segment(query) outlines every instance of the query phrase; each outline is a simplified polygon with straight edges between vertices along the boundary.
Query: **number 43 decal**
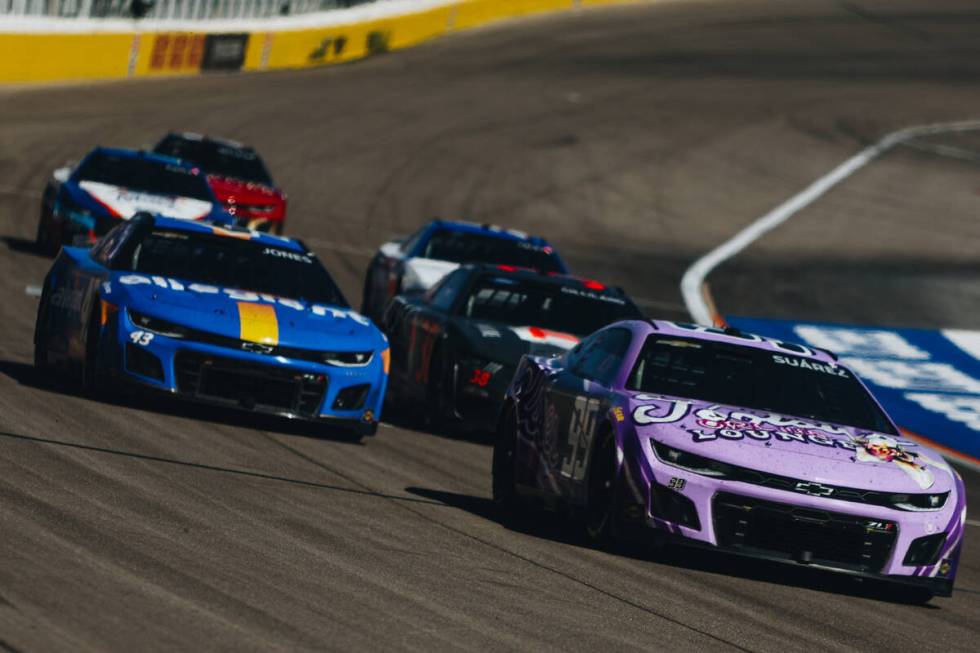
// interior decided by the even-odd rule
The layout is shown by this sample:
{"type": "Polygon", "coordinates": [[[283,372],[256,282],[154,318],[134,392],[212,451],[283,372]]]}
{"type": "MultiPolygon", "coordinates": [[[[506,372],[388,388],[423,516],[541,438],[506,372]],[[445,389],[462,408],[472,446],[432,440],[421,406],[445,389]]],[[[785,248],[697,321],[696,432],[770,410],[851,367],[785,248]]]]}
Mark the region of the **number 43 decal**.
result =
{"type": "Polygon", "coordinates": [[[137,345],[144,346],[148,345],[153,339],[155,335],[154,333],[143,331],[134,331],[129,336],[130,340],[137,345]]]}
{"type": "Polygon", "coordinates": [[[579,482],[584,478],[587,467],[591,442],[594,436],[599,408],[599,399],[579,396],[575,400],[575,405],[569,429],[567,453],[562,462],[561,474],[579,482]]]}

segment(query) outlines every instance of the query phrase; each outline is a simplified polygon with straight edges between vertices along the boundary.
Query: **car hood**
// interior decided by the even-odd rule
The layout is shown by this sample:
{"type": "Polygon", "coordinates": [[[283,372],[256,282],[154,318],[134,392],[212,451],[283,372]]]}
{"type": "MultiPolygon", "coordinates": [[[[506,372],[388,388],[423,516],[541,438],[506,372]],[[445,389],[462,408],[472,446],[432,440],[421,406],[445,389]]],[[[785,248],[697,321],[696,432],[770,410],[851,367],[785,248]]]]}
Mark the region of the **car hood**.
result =
{"type": "Polygon", "coordinates": [[[350,309],[255,293],[238,289],[224,288],[174,278],[128,273],[115,273],[103,290],[103,297],[111,303],[192,329],[226,337],[286,347],[315,350],[365,351],[384,348],[384,337],[371,321],[350,309]]]}
{"type": "Polygon", "coordinates": [[[252,204],[268,204],[283,201],[284,197],[283,193],[277,189],[263,185],[218,175],[208,175],[207,180],[217,197],[224,202],[232,201],[237,204],[247,205],[252,204]]]}
{"type": "Polygon", "coordinates": [[[456,318],[453,325],[460,333],[466,344],[466,351],[483,359],[515,365],[524,354],[546,357],[560,355],[577,344],[579,339],[573,335],[533,326],[512,326],[497,322],[456,318]]]}
{"type": "Polygon", "coordinates": [[[877,433],[862,429],[766,412],[672,397],[633,393],[629,398],[629,413],[639,436],[652,438],[667,445],[708,458],[751,469],[824,484],[885,492],[936,493],[951,490],[955,484],[953,472],[939,454],[907,438],[877,433]]]}
{"type": "Polygon", "coordinates": [[[104,211],[115,217],[129,219],[138,212],[145,211],[177,219],[198,220],[208,217],[214,207],[212,202],[191,198],[161,195],[128,189],[98,182],[83,180],[74,185],[73,197],[77,200],[83,201],[87,199],[89,204],[93,202],[104,211]]]}

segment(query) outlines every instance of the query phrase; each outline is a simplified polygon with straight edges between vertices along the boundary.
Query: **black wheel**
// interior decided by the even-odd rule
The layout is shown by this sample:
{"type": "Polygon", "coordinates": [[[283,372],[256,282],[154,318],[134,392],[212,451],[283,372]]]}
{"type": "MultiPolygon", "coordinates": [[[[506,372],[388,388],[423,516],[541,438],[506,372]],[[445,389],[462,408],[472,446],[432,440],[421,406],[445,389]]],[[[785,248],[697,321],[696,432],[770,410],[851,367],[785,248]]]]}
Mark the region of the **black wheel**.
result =
{"type": "Polygon", "coordinates": [[[589,471],[587,501],[585,519],[585,529],[586,535],[591,543],[598,546],[607,545],[610,541],[614,525],[617,498],[618,478],[616,462],[616,443],[612,431],[607,428],[602,430],[595,448],[589,471]]]}
{"type": "Polygon", "coordinates": [[[47,285],[45,283],[39,303],[38,311],[36,320],[34,342],[34,367],[39,372],[45,372],[49,370],[50,365],[48,357],[48,326],[47,326],[49,307],[49,299],[47,285]]]}
{"type": "Polygon", "coordinates": [[[374,259],[368,268],[365,278],[362,293],[362,300],[360,313],[378,322],[373,311],[371,285],[374,267],[374,259]]]}
{"type": "Polygon", "coordinates": [[[60,244],[52,233],[52,227],[49,214],[43,207],[39,218],[35,240],[36,249],[41,253],[48,255],[53,255],[57,253],[60,244]]]}
{"type": "Polygon", "coordinates": [[[449,396],[452,389],[452,369],[451,358],[444,348],[438,347],[433,353],[429,370],[429,379],[426,389],[425,416],[430,428],[434,430],[442,430],[451,424],[452,402],[449,396]]]}
{"type": "Polygon", "coordinates": [[[86,352],[78,376],[79,389],[85,394],[95,396],[101,393],[104,381],[99,372],[100,343],[101,329],[97,304],[90,318],[86,335],[86,352]]]}
{"type": "Polygon", "coordinates": [[[506,406],[499,423],[493,452],[492,465],[492,502],[505,518],[513,516],[518,507],[518,499],[516,491],[516,453],[517,435],[516,412],[512,406],[506,406]]]}

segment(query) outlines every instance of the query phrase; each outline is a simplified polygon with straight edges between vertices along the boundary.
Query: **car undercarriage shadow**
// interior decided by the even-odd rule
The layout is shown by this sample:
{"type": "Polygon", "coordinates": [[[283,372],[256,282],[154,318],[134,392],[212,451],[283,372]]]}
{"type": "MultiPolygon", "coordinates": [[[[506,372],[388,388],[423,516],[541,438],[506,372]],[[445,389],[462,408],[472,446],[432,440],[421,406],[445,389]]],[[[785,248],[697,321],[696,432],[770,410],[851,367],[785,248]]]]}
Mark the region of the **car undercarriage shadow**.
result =
{"type": "Polygon", "coordinates": [[[414,411],[401,406],[396,406],[386,402],[383,413],[384,421],[396,427],[411,430],[424,432],[437,437],[487,446],[492,446],[495,436],[492,432],[468,427],[464,424],[445,424],[433,425],[426,420],[420,411],[414,411]]]}
{"type": "MultiPolygon", "coordinates": [[[[884,582],[853,577],[798,565],[792,565],[740,557],[732,554],[670,544],[634,541],[624,542],[616,541],[605,549],[610,553],[645,562],[698,572],[742,578],[754,581],[794,587],[831,594],[839,594],[897,604],[917,605],[925,609],[939,609],[936,605],[924,604],[921,593],[884,582]]],[[[419,497],[440,502],[446,505],[501,524],[511,531],[538,538],[584,548],[593,548],[585,538],[583,530],[575,526],[574,522],[547,511],[536,511],[503,519],[489,498],[418,487],[407,487],[404,491],[419,497]]],[[[972,589],[957,590],[973,594],[972,589]]]]}
{"type": "Polygon", "coordinates": [[[46,252],[39,248],[35,241],[27,239],[10,236],[2,236],[0,238],[10,251],[27,254],[43,258],[49,259],[53,258],[51,254],[46,252]]]}
{"type": "Polygon", "coordinates": [[[64,380],[64,374],[59,372],[61,380],[43,376],[32,364],[0,360],[0,373],[14,380],[21,385],[68,396],[75,396],[109,405],[151,412],[163,415],[187,418],[202,422],[232,426],[252,430],[316,439],[323,439],[352,444],[360,444],[363,437],[350,431],[325,424],[313,423],[281,417],[189,402],[161,393],[150,391],[141,391],[115,385],[106,388],[92,396],[80,392],[77,387],[64,380]]]}

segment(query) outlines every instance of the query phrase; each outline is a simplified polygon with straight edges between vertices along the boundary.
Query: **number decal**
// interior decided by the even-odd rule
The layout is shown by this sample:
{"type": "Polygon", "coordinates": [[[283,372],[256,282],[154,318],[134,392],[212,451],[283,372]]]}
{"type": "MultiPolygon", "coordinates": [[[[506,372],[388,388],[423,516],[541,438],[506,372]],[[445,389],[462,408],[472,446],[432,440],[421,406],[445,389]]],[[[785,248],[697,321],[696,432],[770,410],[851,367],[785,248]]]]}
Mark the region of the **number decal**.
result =
{"type": "Polygon", "coordinates": [[[155,334],[150,332],[142,331],[135,331],[129,335],[130,340],[135,344],[142,346],[148,345],[154,338],[155,334]]]}
{"type": "Polygon", "coordinates": [[[563,459],[561,472],[563,476],[579,481],[583,479],[586,472],[591,442],[594,436],[600,403],[598,399],[579,396],[575,400],[575,405],[569,428],[567,453],[563,459]]]}

